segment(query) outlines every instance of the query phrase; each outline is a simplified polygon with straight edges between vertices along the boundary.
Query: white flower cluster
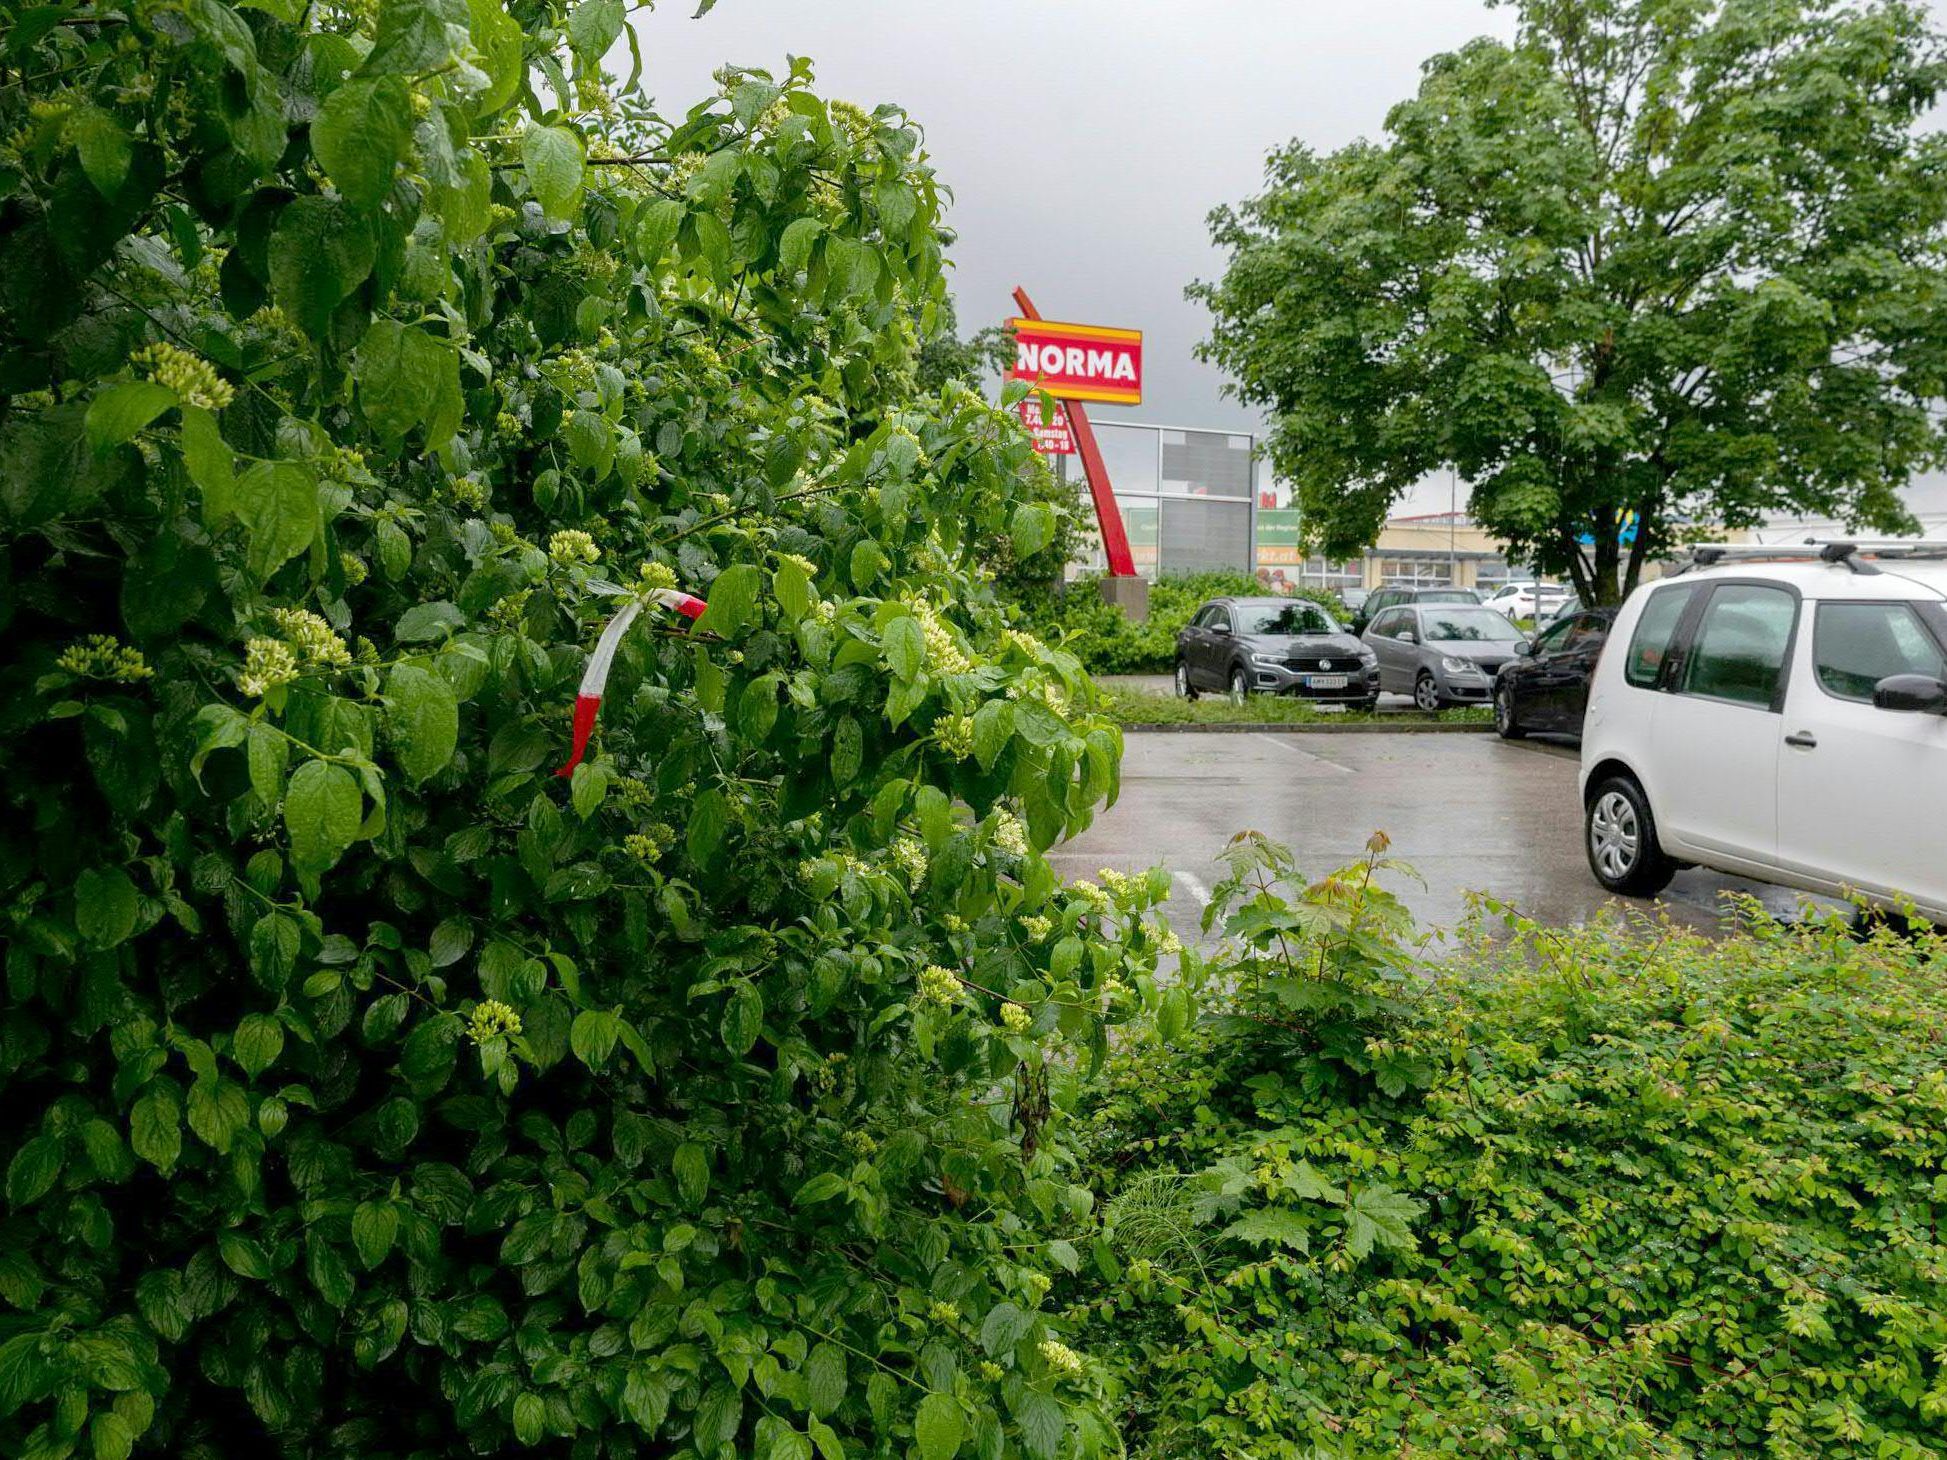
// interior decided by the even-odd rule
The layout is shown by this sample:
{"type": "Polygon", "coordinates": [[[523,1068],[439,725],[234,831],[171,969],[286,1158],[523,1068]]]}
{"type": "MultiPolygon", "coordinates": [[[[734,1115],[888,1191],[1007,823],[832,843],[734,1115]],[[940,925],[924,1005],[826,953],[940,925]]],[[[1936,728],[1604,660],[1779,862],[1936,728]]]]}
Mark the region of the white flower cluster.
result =
{"type": "Polygon", "coordinates": [[[304,663],[328,668],[343,667],[351,662],[351,653],[342,639],[321,616],[308,610],[288,608],[276,608],[271,615],[285,639],[304,663]]]}

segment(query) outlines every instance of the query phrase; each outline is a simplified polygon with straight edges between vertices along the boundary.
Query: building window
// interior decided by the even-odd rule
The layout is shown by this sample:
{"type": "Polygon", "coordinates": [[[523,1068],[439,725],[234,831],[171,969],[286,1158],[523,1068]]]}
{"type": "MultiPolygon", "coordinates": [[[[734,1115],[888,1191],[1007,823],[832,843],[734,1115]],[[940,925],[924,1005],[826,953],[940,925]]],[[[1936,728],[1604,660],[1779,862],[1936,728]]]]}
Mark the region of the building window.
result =
{"type": "Polygon", "coordinates": [[[1363,586],[1363,565],[1359,558],[1337,562],[1315,556],[1306,559],[1301,566],[1299,580],[1302,586],[1337,590],[1363,586]]]}
{"type": "Polygon", "coordinates": [[[1386,586],[1425,587],[1451,586],[1451,561],[1445,557],[1384,556],[1380,560],[1381,583],[1386,586]]]}

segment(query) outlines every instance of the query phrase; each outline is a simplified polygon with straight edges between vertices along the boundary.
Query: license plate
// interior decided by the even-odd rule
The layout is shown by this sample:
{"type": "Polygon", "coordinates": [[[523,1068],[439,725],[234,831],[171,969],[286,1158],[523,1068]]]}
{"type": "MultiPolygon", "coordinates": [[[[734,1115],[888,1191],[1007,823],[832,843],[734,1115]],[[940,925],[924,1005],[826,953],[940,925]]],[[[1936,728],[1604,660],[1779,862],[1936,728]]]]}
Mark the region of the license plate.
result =
{"type": "Polygon", "coordinates": [[[1348,675],[1327,675],[1313,674],[1306,677],[1307,688],[1316,689],[1342,689],[1348,686],[1348,675]]]}

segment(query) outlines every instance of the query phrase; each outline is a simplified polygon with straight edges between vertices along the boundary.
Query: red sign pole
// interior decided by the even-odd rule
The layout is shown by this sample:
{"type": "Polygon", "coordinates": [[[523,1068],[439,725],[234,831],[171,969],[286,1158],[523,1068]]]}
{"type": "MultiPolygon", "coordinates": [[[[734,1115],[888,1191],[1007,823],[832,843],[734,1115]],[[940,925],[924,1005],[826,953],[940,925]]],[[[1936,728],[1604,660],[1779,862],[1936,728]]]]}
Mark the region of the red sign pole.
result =
{"type": "MultiPolygon", "coordinates": [[[[1064,405],[1094,503],[1110,575],[1116,577],[1134,577],[1136,572],[1124,525],[1113,494],[1111,483],[1084,406],[1077,400],[1063,400],[1064,405]]],[[[1038,321],[1041,317],[1022,287],[1017,287],[1013,294],[1023,317],[1038,321]]]]}

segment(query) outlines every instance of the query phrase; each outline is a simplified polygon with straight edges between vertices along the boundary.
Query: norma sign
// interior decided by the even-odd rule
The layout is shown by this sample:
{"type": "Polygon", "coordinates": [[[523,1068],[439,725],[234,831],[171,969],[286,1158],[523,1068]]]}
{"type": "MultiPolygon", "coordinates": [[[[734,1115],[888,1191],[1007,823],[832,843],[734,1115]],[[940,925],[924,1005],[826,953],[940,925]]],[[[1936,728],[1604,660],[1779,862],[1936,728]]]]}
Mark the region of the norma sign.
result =
{"type": "Polygon", "coordinates": [[[1016,404],[1021,421],[1030,433],[1035,451],[1045,455],[1067,456],[1076,453],[1068,412],[1060,402],[1056,402],[1052,421],[1044,422],[1041,405],[1041,398],[1037,395],[1030,395],[1016,404]]]}
{"type": "Polygon", "coordinates": [[[1015,361],[1008,378],[1026,381],[1060,399],[1130,405],[1141,403],[1142,335],[1135,330],[1017,318],[1008,321],[1015,338],[1015,361]]]}

